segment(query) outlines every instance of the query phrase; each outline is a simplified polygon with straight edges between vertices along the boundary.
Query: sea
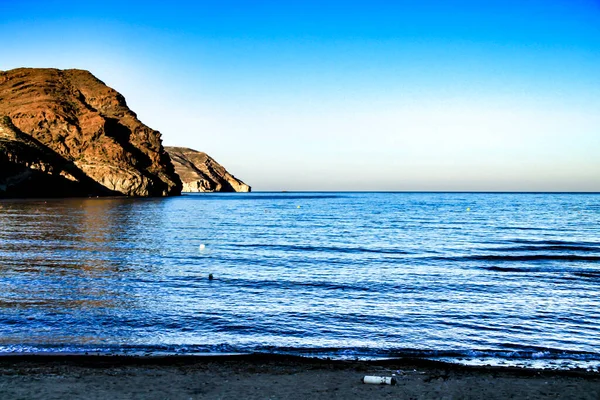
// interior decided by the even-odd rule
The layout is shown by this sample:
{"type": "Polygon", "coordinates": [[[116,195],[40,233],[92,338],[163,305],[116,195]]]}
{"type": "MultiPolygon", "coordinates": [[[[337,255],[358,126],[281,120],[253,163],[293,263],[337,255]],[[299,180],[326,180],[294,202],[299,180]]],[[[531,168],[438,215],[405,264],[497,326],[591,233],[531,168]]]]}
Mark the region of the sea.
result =
{"type": "Polygon", "coordinates": [[[0,354],[229,354],[264,353],[340,359],[376,359],[414,357],[464,364],[600,370],[600,194],[544,193],[453,193],[257,192],[185,194],[179,197],[142,199],[111,198],[0,200],[0,354]]]}

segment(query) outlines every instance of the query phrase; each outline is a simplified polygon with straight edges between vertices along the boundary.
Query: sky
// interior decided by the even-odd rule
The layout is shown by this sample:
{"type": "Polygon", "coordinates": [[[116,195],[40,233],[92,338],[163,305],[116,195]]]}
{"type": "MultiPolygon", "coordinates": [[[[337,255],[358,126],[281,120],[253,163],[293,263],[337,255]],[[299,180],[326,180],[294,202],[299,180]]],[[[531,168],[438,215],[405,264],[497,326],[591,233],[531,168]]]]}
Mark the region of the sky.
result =
{"type": "Polygon", "coordinates": [[[558,0],[280,1],[106,1],[0,0],[0,71],[20,67],[85,68],[122,94],[143,123],[161,132],[164,144],[187,147],[206,152],[256,191],[303,190],[432,191],[600,191],[600,0],[558,0]]]}

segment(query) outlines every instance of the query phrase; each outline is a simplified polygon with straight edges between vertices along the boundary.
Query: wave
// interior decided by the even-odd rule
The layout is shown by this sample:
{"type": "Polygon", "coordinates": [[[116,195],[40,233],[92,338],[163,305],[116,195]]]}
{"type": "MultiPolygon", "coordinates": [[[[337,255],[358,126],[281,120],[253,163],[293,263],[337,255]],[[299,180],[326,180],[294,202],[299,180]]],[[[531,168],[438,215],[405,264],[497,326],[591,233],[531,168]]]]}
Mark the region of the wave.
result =
{"type": "Polygon", "coordinates": [[[580,271],[576,272],[573,272],[573,275],[575,275],[579,277],[588,278],[600,278],[600,271],[580,271]]]}
{"type": "Polygon", "coordinates": [[[305,281],[273,280],[260,280],[260,281],[245,279],[233,278],[225,278],[219,279],[226,283],[231,283],[240,288],[274,288],[281,289],[304,288],[311,288],[329,291],[341,290],[358,291],[363,291],[365,292],[377,290],[372,285],[369,287],[360,285],[336,283],[331,282],[305,281]]]}
{"type": "Polygon", "coordinates": [[[539,231],[552,230],[548,228],[531,227],[511,226],[498,226],[500,227],[496,227],[493,229],[504,230],[518,230],[535,231],[539,231]]]}
{"type": "Polygon", "coordinates": [[[509,262],[514,261],[571,261],[592,262],[596,262],[600,261],[600,256],[588,255],[560,254],[537,254],[535,255],[475,255],[459,257],[450,257],[445,259],[451,259],[455,261],[466,260],[489,261],[505,261],[509,262]]]}
{"type": "Polygon", "coordinates": [[[541,244],[539,245],[527,245],[523,246],[503,247],[486,248],[485,250],[489,251],[506,252],[533,252],[556,251],[569,251],[596,252],[600,252],[600,243],[596,246],[581,245],[575,244],[541,244]]]}
{"type": "MultiPolygon", "coordinates": [[[[463,261],[467,260],[488,261],[572,261],[595,262],[600,261],[600,254],[575,254],[571,252],[600,253],[600,243],[590,242],[577,243],[573,242],[551,241],[537,241],[515,240],[514,242],[526,244],[521,246],[485,248],[481,250],[502,253],[500,254],[485,254],[467,255],[458,257],[454,256],[415,257],[438,261],[463,261]],[[541,254],[513,254],[507,255],[503,253],[543,253],[541,254]],[[565,254],[557,252],[569,252],[565,254]]],[[[415,252],[397,248],[377,248],[334,246],[315,246],[305,245],[238,243],[228,245],[237,248],[260,249],[271,251],[296,252],[305,252],[355,254],[367,254],[402,255],[419,256],[415,252]]]]}
{"type": "Polygon", "coordinates": [[[600,248],[600,242],[582,241],[572,242],[574,241],[552,240],[543,240],[521,239],[513,239],[508,241],[512,243],[526,244],[548,246],[592,246],[596,248],[596,249],[600,248]]]}
{"type": "Polygon", "coordinates": [[[377,249],[360,247],[349,247],[327,246],[280,245],[270,244],[231,244],[231,246],[242,248],[251,248],[271,250],[311,252],[353,253],[351,254],[366,253],[395,254],[406,255],[412,253],[405,250],[397,249],[385,249],[381,248],[377,249]]]}
{"type": "Polygon", "coordinates": [[[514,267],[492,266],[486,266],[481,269],[496,272],[519,273],[554,273],[558,272],[561,273],[569,273],[574,276],[563,276],[560,278],[568,280],[573,280],[579,278],[600,278],[600,271],[588,271],[566,270],[562,269],[558,271],[555,269],[546,268],[542,267],[514,267]]]}
{"type": "Polygon", "coordinates": [[[469,359],[498,359],[507,361],[538,360],[600,361],[600,353],[567,350],[550,348],[528,347],[507,350],[497,349],[414,349],[406,348],[376,349],[356,347],[350,348],[328,347],[293,347],[259,346],[239,347],[226,344],[208,345],[156,345],[152,346],[138,345],[84,345],[80,346],[66,345],[34,345],[20,344],[18,345],[0,345],[0,355],[31,354],[100,354],[105,355],[128,354],[165,355],[193,355],[210,354],[214,355],[241,354],[269,354],[338,359],[352,359],[357,358],[370,359],[393,358],[450,359],[458,361],[469,359]]]}
{"type": "Polygon", "coordinates": [[[482,268],[489,271],[502,272],[514,272],[518,273],[537,272],[545,272],[547,271],[542,271],[539,269],[526,268],[514,267],[504,267],[494,266],[490,266],[488,267],[484,267],[482,268]]]}

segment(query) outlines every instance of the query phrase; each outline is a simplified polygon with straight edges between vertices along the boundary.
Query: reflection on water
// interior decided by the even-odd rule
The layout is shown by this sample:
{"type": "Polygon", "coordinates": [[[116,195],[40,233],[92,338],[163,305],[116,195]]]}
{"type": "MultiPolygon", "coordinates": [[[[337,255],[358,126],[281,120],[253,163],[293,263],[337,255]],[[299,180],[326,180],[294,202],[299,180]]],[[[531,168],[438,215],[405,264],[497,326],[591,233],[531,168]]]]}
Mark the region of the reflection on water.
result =
{"type": "Polygon", "coordinates": [[[4,323],[16,322],[10,332],[3,332],[0,343],[18,343],[34,341],[61,343],[64,338],[59,331],[70,324],[86,328],[71,337],[72,343],[99,343],[107,339],[101,325],[116,324],[125,310],[134,311],[138,308],[139,291],[131,275],[147,271],[152,265],[141,265],[135,254],[140,251],[151,251],[152,245],[145,230],[145,224],[160,223],[160,203],[152,205],[151,200],[142,204],[156,208],[156,215],[139,216],[135,206],[141,202],[129,199],[70,199],[62,200],[3,202],[0,214],[0,271],[2,278],[0,285],[2,296],[0,303],[4,323]],[[93,321],[104,321],[99,326],[93,321]]]}
{"type": "Polygon", "coordinates": [[[123,351],[133,349],[191,352],[271,351],[339,356],[418,355],[482,360],[518,358],[567,361],[571,365],[600,362],[600,205],[600,195],[437,194],[407,193],[249,194],[194,195],[163,199],[134,199],[0,200],[0,351],[123,351]]]}

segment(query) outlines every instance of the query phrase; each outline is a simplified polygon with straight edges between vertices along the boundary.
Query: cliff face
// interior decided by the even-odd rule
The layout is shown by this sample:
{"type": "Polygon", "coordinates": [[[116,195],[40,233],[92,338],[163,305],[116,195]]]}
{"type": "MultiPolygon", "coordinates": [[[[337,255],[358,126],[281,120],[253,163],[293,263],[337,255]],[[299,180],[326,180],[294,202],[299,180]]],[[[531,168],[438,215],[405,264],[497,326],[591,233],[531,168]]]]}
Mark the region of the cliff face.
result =
{"type": "Polygon", "coordinates": [[[182,186],[169,157],[162,145],[160,134],[143,124],[127,106],[124,97],[84,70],[33,69],[21,68],[0,73],[0,196],[21,196],[24,190],[26,196],[112,195],[145,196],[163,196],[179,194],[182,186]],[[43,187],[47,187],[54,192],[45,193],[43,187]]]}
{"type": "Polygon", "coordinates": [[[67,160],[29,136],[21,132],[14,126],[9,117],[0,117],[0,197],[43,197],[101,195],[118,195],[118,193],[107,189],[88,177],[71,162],[67,160]]]}
{"type": "Polygon", "coordinates": [[[236,178],[228,172],[224,168],[208,155],[188,148],[176,147],[166,147],[165,149],[169,154],[175,167],[176,172],[180,177],[183,183],[183,192],[250,192],[252,188],[236,178]]]}

